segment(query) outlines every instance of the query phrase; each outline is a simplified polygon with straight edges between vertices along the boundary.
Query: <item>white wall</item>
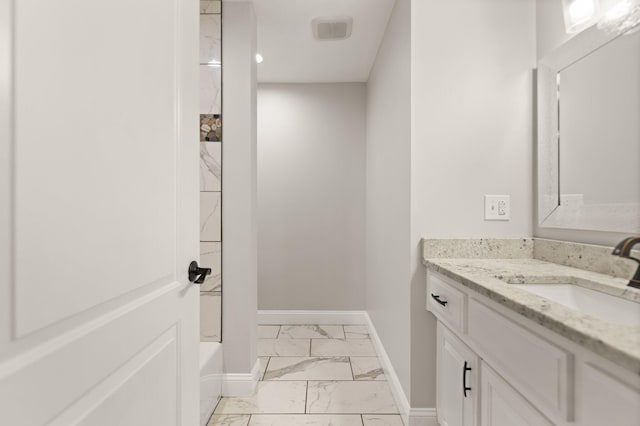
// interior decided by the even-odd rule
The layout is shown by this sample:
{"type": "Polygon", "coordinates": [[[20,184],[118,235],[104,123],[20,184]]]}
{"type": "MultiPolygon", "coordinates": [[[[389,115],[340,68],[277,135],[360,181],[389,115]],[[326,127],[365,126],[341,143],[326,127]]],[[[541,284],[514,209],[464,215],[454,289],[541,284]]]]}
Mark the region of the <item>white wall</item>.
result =
{"type": "Polygon", "coordinates": [[[533,71],[536,61],[535,0],[472,0],[438,1],[412,0],[411,201],[411,304],[411,374],[412,378],[411,407],[435,407],[435,320],[425,309],[426,292],[424,268],[419,261],[420,238],[530,236],[532,232],[533,98],[533,71]],[[483,194],[511,194],[511,220],[507,222],[486,222],[483,217],[483,194]]]}
{"type": "Polygon", "coordinates": [[[411,51],[411,0],[397,0],[368,82],[367,123],[366,254],[366,308],[382,341],[407,396],[411,392],[409,294],[410,272],[410,143],[411,51]]]}
{"type": "Polygon", "coordinates": [[[365,129],[366,99],[366,85],[361,83],[345,84],[260,84],[258,94],[258,162],[259,250],[258,255],[259,309],[359,310],[364,308],[365,129]]]}
{"type": "Polygon", "coordinates": [[[222,267],[224,291],[223,304],[223,341],[225,373],[249,374],[257,361],[257,205],[257,187],[256,106],[256,22],[252,4],[245,2],[225,2],[223,18],[223,53],[225,98],[223,106],[224,134],[223,150],[224,162],[222,185],[224,196],[222,213],[223,263],[222,267]]]}

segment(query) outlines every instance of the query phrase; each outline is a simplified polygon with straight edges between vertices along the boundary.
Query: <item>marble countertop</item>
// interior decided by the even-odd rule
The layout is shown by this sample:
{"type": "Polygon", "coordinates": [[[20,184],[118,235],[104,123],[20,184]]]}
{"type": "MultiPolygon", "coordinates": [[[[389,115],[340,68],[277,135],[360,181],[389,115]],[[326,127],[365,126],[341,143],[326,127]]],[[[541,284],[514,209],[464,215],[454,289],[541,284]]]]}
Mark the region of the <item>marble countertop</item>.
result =
{"type": "Polygon", "coordinates": [[[457,259],[441,258],[433,259],[425,258],[424,263],[428,269],[442,274],[510,309],[516,313],[625,368],[640,374],[640,327],[615,324],[587,315],[521,289],[515,284],[527,278],[527,282],[531,282],[534,277],[545,283],[567,282],[567,277],[571,277],[572,283],[630,300],[640,303],[640,291],[626,286],[628,280],[598,273],[530,258],[504,259],[457,259]]]}

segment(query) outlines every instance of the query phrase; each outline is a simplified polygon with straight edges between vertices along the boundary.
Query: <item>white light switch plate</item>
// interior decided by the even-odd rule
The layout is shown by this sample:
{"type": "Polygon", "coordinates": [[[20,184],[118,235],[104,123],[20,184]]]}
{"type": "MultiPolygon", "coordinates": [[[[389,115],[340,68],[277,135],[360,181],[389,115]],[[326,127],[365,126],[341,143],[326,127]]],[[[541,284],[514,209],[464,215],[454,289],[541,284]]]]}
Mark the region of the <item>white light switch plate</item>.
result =
{"type": "Polygon", "coordinates": [[[510,195],[485,195],[485,220],[496,221],[506,221],[510,220],[510,195]]]}

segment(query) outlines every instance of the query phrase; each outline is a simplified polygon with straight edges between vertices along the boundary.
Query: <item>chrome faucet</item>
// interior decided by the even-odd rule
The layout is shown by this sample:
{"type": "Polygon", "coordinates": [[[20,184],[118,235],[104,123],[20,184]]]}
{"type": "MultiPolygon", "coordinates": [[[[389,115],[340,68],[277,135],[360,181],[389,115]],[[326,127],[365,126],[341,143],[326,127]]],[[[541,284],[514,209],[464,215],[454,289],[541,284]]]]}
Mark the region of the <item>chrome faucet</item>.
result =
{"type": "MultiPolygon", "coordinates": [[[[614,249],[612,253],[613,255],[634,260],[640,264],[640,263],[640,259],[631,256],[631,251],[634,246],[640,243],[640,237],[628,237],[619,243],[614,249]]],[[[639,266],[633,278],[629,281],[628,286],[640,289],[640,265],[639,266]]]]}

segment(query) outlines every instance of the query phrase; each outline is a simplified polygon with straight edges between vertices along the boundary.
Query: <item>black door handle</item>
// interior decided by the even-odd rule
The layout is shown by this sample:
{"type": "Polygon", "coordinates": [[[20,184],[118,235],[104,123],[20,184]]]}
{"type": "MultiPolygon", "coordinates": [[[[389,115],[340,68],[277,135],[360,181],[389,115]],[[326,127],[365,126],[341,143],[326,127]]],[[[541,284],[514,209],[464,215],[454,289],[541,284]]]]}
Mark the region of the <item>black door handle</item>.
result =
{"type": "Polygon", "coordinates": [[[188,271],[188,277],[189,281],[196,284],[200,284],[204,283],[206,276],[211,274],[211,268],[203,268],[199,267],[197,261],[192,261],[189,266],[188,271]]]}
{"type": "Polygon", "coordinates": [[[467,396],[467,392],[472,390],[472,388],[467,386],[467,380],[466,382],[467,372],[473,370],[469,367],[468,366],[468,362],[466,361],[464,362],[463,373],[463,394],[466,399],[467,396]]]}
{"type": "Polygon", "coordinates": [[[434,295],[432,292],[431,296],[433,299],[437,301],[440,305],[445,306],[446,306],[448,302],[444,300],[441,300],[439,295],[434,295]]]}

